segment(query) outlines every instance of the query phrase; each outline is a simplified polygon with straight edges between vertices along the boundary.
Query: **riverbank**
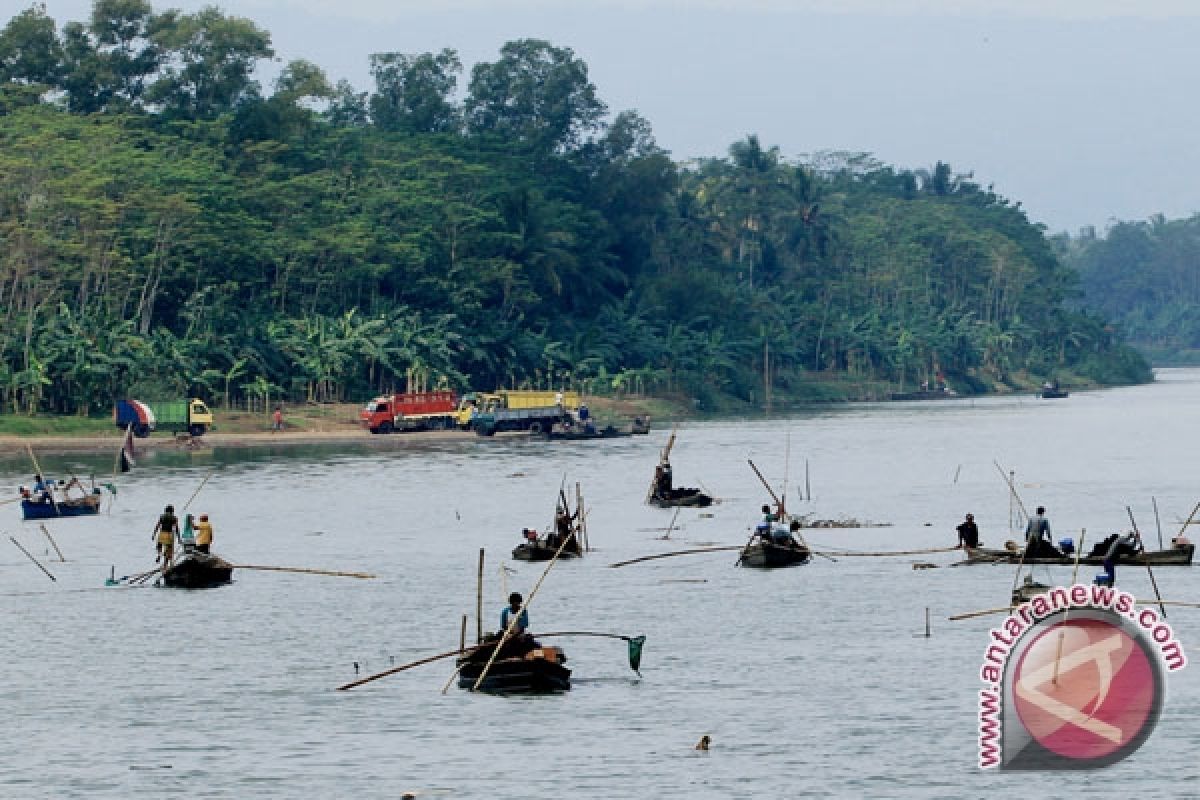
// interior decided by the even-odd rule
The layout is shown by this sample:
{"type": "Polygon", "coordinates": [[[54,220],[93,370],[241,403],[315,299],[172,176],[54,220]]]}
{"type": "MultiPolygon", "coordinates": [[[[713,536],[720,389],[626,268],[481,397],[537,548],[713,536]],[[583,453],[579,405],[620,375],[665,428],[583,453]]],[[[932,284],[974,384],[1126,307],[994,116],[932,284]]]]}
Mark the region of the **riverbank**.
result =
{"type": "MultiPolygon", "coordinates": [[[[270,414],[214,409],[214,429],[201,437],[193,438],[185,434],[175,435],[165,431],[134,440],[135,449],[204,449],[215,448],[300,445],[319,443],[362,442],[382,446],[395,446],[409,440],[428,441],[476,437],[472,431],[440,430],[375,436],[363,429],[358,419],[360,404],[315,404],[284,408],[284,430],[273,432],[270,414]]],[[[36,416],[32,417],[0,417],[0,454],[22,452],[28,447],[45,452],[115,452],[120,448],[123,434],[110,420],[73,417],[36,416]]],[[[626,427],[635,416],[650,420],[652,424],[667,425],[682,415],[682,409],[668,401],[655,398],[589,398],[588,403],[596,419],[602,424],[626,427]]]]}

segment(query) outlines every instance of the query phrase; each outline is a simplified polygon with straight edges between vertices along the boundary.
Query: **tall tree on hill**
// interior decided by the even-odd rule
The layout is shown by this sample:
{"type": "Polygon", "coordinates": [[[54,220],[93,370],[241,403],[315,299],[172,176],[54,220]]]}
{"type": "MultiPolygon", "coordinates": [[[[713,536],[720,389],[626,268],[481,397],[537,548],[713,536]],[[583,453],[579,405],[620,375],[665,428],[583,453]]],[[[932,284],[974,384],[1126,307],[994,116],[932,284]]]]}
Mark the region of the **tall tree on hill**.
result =
{"type": "Polygon", "coordinates": [[[377,53],[370,56],[371,72],[377,88],[370,99],[370,112],[375,125],[384,130],[414,133],[440,133],[457,131],[460,126],[460,114],[452,99],[463,65],[453,49],[444,49],[438,54],[426,53],[411,55],[399,53],[377,53]]]}
{"type": "Polygon", "coordinates": [[[251,76],[257,61],[274,56],[269,34],[247,19],[227,16],[215,7],[207,7],[194,14],[182,14],[173,10],[161,14],[154,38],[166,55],[159,77],[148,89],[148,99],[161,104],[165,113],[172,116],[208,120],[232,109],[238,101],[254,94],[260,88],[251,76]]]}
{"type": "Polygon", "coordinates": [[[468,131],[478,134],[495,134],[541,154],[570,152],[578,148],[588,134],[598,130],[607,108],[597,95],[594,85],[589,81],[587,66],[570,48],[558,48],[543,40],[525,39],[507,43],[502,47],[500,60],[493,63],[479,63],[473,68],[465,109],[468,131]]]}

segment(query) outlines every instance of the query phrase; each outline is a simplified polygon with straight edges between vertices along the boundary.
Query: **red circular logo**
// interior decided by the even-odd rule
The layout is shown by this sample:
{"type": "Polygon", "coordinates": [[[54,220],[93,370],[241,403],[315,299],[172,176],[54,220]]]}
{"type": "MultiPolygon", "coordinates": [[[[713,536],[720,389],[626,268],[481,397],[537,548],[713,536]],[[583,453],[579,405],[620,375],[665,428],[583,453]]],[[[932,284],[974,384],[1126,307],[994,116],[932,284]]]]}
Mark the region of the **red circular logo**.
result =
{"type": "Polygon", "coordinates": [[[1156,721],[1159,696],[1154,665],[1140,641],[1117,625],[1092,617],[1083,617],[1053,624],[1038,632],[1021,655],[1012,676],[1013,700],[1018,717],[1031,738],[1045,749],[1060,756],[1081,761],[1110,760],[1138,747],[1156,721]]]}

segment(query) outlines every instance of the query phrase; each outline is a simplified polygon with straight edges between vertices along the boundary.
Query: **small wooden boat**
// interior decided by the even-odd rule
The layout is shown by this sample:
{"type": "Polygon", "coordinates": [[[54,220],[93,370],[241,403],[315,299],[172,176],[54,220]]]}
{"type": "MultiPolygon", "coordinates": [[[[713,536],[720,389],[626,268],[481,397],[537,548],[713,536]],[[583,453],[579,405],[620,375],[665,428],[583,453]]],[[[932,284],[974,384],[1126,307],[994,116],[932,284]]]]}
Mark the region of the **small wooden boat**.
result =
{"type": "Polygon", "coordinates": [[[892,393],[889,398],[892,401],[918,401],[931,400],[954,399],[961,396],[952,389],[946,388],[944,389],[929,389],[897,393],[892,393]]]}
{"type": "Polygon", "coordinates": [[[1039,396],[1044,399],[1058,399],[1067,398],[1069,395],[1069,391],[1056,388],[1044,388],[1040,391],[1039,396]]]}
{"type": "Polygon", "coordinates": [[[21,505],[24,520],[36,520],[93,515],[98,514],[102,497],[99,489],[95,489],[92,493],[79,498],[58,501],[54,504],[48,499],[40,501],[22,498],[21,505]]]}
{"type": "MultiPolygon", "coordinates": [[[[570,691],[571,670],[564,666],[567,659],[561,648],[542,645],[528,635],[506,641],[498,656],[493,660],[478,690],[498,694],[537,694],[570,691]]],[[[485,645],[458,659],[458,684],[460,688],[473,689],[496,647],[485,645]]]]}
{"type": "Polygon", "coordinates": [[[1025,580],[1012,591],[1012,603],[1015,605],[1030,601],[1035,597],[1048,591],[1054,587],[1034,581],[1032,575],[1030,574],[1025,576],[1025,580]]]}
{"type": "Polygon", "coordinates": [[[709,507],[713,502],[712,497],[696,488],[689,488],[679,487],[668,490],[667,495],[657,491],[651,495],[648,502],[653,505],[665,508],[670,507],[709,507]]]}
{"type": "Polygon", "coordinates": [[[555,440],[585,440],[619,438],[632,436],[634,432],[620,430],[611,425],[601,429],[573,426],[568,429],[552,428],[541,435],[545,438],[555,440]]]}
{"type": "Polygon", "coordinates": [[[809,549],[793,541],[790,545],[764,541],[762,537],[756,536],[754,541],[749,544],[742,550],[738,563],[741,566],[757,568],[775,568],[802,565],[808,562],[812,556],[809,549]]]}
{"type": "Polygon", "coordinates": [[[165,571],[160,579],[161,585],[170,588],[197,589],[212,588],[232,582],[233,565],[216,555],[193,551],[186,554],[165,571]]]}
{"type": "MultiPolygon", "coordinates": [[[[512,553],[512,557],[517,560],[536,562],[552,560],[558,551],[558,543],[550,544],[545,537],[537,540],[529,541],[517,546],[512,553]]],[[[579,548],[568,545],[558,557],[562,559],[575,558],[583,556],[579,548]]]]}
{"type": "MultiPolygon", "coordinates": [[[[1114,562],[1118,564],[1144,566],[1148,563],[1152,566],[1191,566],[1195,548],[1194,544],[1189,543],[1174,546],[1166,550],[1146,551],[1133,555],[1122,555],[1114,562]]],[[[967,564],[992,563],[1005,563],[1014,564],[1022,562],[1022,549],[999,549],[978,548],[967,551],[967,564]]],[[[1024,559],[1022,563],[1034,565],[1051,565],[1070,566],[1075,563],[1074,555],[1063,555],[1059,557],[1042,556],[1024,559]]],[[[1090,565],[1103,565],[1104,557],[1089,554],[1080,558],[1078,563],[1090,565]]]]}

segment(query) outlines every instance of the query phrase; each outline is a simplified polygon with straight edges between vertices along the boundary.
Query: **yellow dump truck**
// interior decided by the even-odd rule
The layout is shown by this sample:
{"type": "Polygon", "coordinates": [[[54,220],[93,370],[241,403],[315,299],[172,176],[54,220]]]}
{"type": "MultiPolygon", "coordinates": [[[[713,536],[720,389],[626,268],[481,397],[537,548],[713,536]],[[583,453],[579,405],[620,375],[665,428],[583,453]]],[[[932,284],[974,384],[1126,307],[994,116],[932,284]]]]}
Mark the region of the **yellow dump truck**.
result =
{"type": "Polygon", "coordinates": [[[555,409],[561,412],[576,411],[581,403],[579,392],[569,391],[512,390],[502,389],[489,393],[468,393],[463,396],[459,404],[456,419],[458,427],[469,430],[472,426],[472,418],[481,414],[492,414],[498,411],[507,411],[541,409],[555,409]]]}

